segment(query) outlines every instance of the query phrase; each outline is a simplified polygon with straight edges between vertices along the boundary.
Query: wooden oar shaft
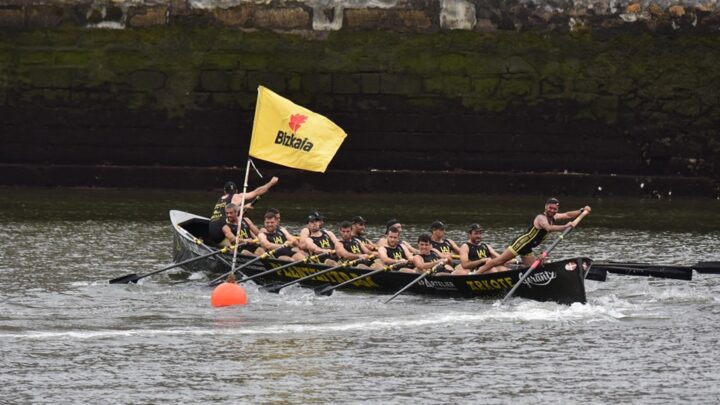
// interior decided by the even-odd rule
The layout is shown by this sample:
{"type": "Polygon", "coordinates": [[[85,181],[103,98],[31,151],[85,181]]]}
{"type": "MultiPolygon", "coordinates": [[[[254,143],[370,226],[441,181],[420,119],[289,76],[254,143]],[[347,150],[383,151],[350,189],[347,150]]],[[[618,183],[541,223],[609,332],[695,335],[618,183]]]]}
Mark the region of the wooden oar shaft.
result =
{"type": "Polygon", "coordinates": [[[522,275],[518,281],[506,295],[502,301],[503,303],[512,296],[522,283],[542,262],[547,256],[577,225],[589,212],[583,209],[579,216],[571,222],[572,226],[566,228],[547,250],[544,251],[539,258],[535,260],[527,271],[522,275]]]}
{"type": "Polygon", "coordinates": [[[384,302],[386,304],[414,285],[431,274],[435,273],[438,269],[444,265],[443,263],[439,263],[427,271],[423,272],[423,274],[416,278],[410,283],[397,292],[390,298],[384,302]]]}
{"type": "Polygon", "coordinates": [[[236,283],[241,283],[249,281],[267,275],[301,263],[306,263],[312,260],[319,259],[332,253],[322,253],[317,255],[308,257],[304,259],[293,262],[271,269],[265,271],[254,275],[249,277],[243,278],[236,283]]]}
{"type": "MultiPolygon", "coordinates": [[[[231,271],[227,272],[211,281],[208,285],[213,286],[217,285],[221,281],[228,277],[229,275],[238,273],[242,269],[258,261],[273,255],[277,250],[281,248],[287,246],[284,244],[279,248],[273,249],[262,254],[256,257],[241,265],[237,268],[231,267],[231,271]]],[[[245,278],[247,277],[241,272],[245,278]]]]}
{"type": "Polygon", "coordinates": [[[125,283],[134,282],[143,278],[184,265],[193,262],[207,258],[211,256],[215,255],[229,251],[227,247],[219,250],[211,252],[207,254],[188,259],[149,273],[142,275],[137,275],[131,274],[110,280],[109,284],[121,283],[125,283]]]}

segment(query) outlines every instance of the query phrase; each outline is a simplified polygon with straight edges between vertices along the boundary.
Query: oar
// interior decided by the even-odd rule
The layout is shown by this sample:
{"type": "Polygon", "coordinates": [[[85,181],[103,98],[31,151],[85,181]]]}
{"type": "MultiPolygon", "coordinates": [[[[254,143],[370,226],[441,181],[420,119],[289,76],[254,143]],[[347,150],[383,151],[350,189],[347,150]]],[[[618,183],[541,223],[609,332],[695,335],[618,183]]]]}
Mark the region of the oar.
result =
{"type": "Polygon", "coordinates": [[[700,273],[705,273],[720,274],[720,261],[708,261],[706,262],[699,262],[693,266],[691,266],[692,268],[700,273]]]}
{"type": "MultiPolygon", "coordinates": [[[[298,279],[289,282],[278,286],[272,287],[270,286],[263,289],[268,292],[279,293],[280,290],[284,288],[295,284],[338,269],[346,267],[352,267],[366,259],[358,259],[343,263],[336,266],[328,268],[298,279]]],[[[374,258],[374,255],[372,255],[368,258],[374,258]]]]}
{"type": "Polygon", "coordinates": [[[232,266],[230,271],[220,276],[208,283],[208,285],[212,287],[217,285],[221,283],[225,278],[231,274],[235,275],[240,270],[258,261],[266,258],[270,256],[280,249],[287,246],[288,242],[286,242],[280,247],[266,252],[252,259],[240,266],[232,270],[232,266]]]}
{"type": "Polygon", "coordinates": [[[378,269],[346,281],[337,285],[331,286],[322,286],[315,289],[315,295],[331,295],[334,290],[355,282],[362,279],[370,277],[378,273],[385,271],[389,271],[407,264],[408,263],[406,260],[378,269]]]}
{"type": "Polygon", "coordinates": [[[634,276],[649,276],[657,278],[662,278],[692,280],[692,268],[687,266],[661,265],[643,265],[635,264],[613,263],[593,263],[591,268],[601,269],[611,273],[634,276]]]}
{"type": "Polygon", "coordinates": [[[280,266],[254,275],[249,277],[246,277],[238,281],[237,283],[242,283],[282,270],[289,267],[303,263],[306,263],[310,261],[319,259],[326,256],[334,253],[334,251],[330,251],[316,255],[307,257],[303,259],[280,266]]]}
{"type": "Polygon", "coordinates": [[[539,258],[535,260],[526,272],[522,275],[518,281],[506,295],[501,302],[503,303],[512,296],[517,289],[522,283],[542,262],[555,247],[569,234],[588,213],[589,212],[583,209],[579,216],[570,223],[574,226],[567,227],[558,238],[548,249],[543,252],[539,258]]]}
{"type": "Polygon", "coordinates": [[[211,252],[207,254],[192,258],[166,267],[143,275],[131,274],[116,278],[109,281],[110,284],[118,284],[125,283],[136,282],[141,279],[161,272],[203,259],[216,255],[230,251],[230,247],[226,247],[219,250],[211,252]]]}
{"type": "MultiPolygon", "coordinates": [[[[210,252],[214,251],[213,250],[212,248],[204,243],[202,239],[194,238],[194,242],[199,245],[201,246],[210,252]]],[[[216,258],[229,267],[232,267],[231,263],[221,256],[218,256],[220,257],[216,258]]],[[[238,248],[245,246],[249,244],[253,244],[258,242],[258,239],[254,239],[248,243],[242,244],[238,248]]],[[[246,277],[246,275],[236,269],[236,273],[238,273],[244,277],[246,277]]],[[[259,197],[258,196],[255,200],[259,199],[259,197]]]]}
{"type": "Polygon", "coordinates": [[[430,269],[423,272],[423,274],[416,278],[411,282],[404,287],[383,303],[386,304],[411,287],[426,277],[434,273],[446,263],[439,263],[430,269]]]}

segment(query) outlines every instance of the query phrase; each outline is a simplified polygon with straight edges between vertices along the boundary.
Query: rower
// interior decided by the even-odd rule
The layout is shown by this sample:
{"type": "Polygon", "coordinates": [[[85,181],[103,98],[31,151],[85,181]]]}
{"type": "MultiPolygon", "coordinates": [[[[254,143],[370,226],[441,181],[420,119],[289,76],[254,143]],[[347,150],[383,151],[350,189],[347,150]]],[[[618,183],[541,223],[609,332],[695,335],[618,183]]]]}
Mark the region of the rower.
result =
{"type": "Polygon", "coordinates": [[[267,212],[264,217],[264,226],[257,235],[261,246],[264,252],[275,250],[271,257],[284,260],[291,260],[295,261],[302,260],[306,257],[297,246],[298,244],[296,238],[289,234],[287,230],[279,227],[275,213],[267,212]],[[289,246],[282,245],[289,241],[289,246]]]}
{"type": "MultiPolygon", "coordinates": [[[[382,265],[394,265],[406,261],[411,262],[413,255],[405,245],[400,243],[400,229],[394,226],[392,226],[387,230],[385,238],[386,244],[380,245],[378,249],[378,255],[382,265]]],[[[399,271],[412,272],[408,267],[402,267],[399,271]]]]}
{"type": "MultiPolygon", "coordinates": [[[[324,253],[331,253],[335,245],[339,243],[337,237],[330,231],[325,230],[323,227],[325,217],[315,210],[307,216],[307,226],[301,230],[299,238],[299,247],[310,255],[316,255],[324,253]]],[[[325,258],[324,263],[330,265],[337,265],[337,258],[333,253],[332,256],[325,258]]]]}
{"type": "Polygon", "coordinates": [[[558,213],[559,207],[559,201],[555,198],[551,198],[546,201],[543,213],[539,214],[535,217],[531,226],[525,233],[516,238],[504,252],[497,257],[488,261],[477,270],[476,273],[483,273],[498,265],[503,264],[517,256],[521,256],[523,262],[526,266],[530,266],[536,259],[532,249],[538,246],[550,232],[560,232],[570,227],[574,226],[571,221],[563,225],[556,225],[556,221],[561,220],[571,220],[578,217],[583,211],[591,212],[591,206],[586,206],[580,210],[558,213]]]}
{"type": "Polygon", "coordinates": [[[377,247],[371,240],[367,238],[365,233],[367,221],[361,216],[354,216],[351,221],[352,226],[351,229],[352,237],[356,238],[370,250],[372,251],[376,251],[377,247]]]}
{"type": "MultiPolygon", "coordinates": [[[[386,226],[386,233],[378,240],[377,245],[378,247],[383,246],[387,246],[387,234],[388,230],[392,227],[396,228],[401,235],[402,233],[402,224],[396,219],[394,218],[387,221],[386,226]]],[[[400,239],[399,243],[409,250],[411,253],[416,254],[418,253],[418,250],[404,240],[400,239]]]]}
{"type": "MultiPolygon", "coordinates": [[[[217,200],[212,213],[208,227],[208,236],[210,240],[216,243],[220,243],[224,238],[222,228],[225,224],[225,212],[224,207],[229,203],[233,203],[239,206],[243,198],[243,193],[238,193],[237,185],[231,181],[227,181],[224,186],[224,194],[217,200]]],[[[247,202],[266,193],[272,186],[278,182],[278,177],[273,177],[268,183],[251,191],[245,192],[245,201],[247,202]]],[[[251,205],[247,204],[245,208],[251,207],[251,205]]]]}
{"type": "Polygon", "coordinates": [[[238,232],[238,213],[239,207],[232,203],[230,203],[225,206],[226,222],[222,229],[225,239],[218,244],[224,247],[234,244],[242,245],[241,254],[249,255],[253,255],[259,247],[254,241],[259,230],[249,218],[245,215],[241,223],[239,235],[238,232]]]}
{"type": "Polygon", "coordinates": [[[335,245],[336,254],[339,259],[348,261],[360,259],[364,260],[354,267],[367,268],[373,265],[374,261],[368,257],[371,253],[366,244],[361,241],[358,237],[353,235],[352,230],[354,227],[352,223],[344,220],[340,225],[340,239],[335,245]]]}
{"type": "Polygon", "coordinates": [[[441,253],[444,257],[452,259],[452,254],[460,254],[460,248],[453,240],[445,238],[446,226],[443,222],[436,220],[430,226],[431,238],[431,242],[432,247],[441,253]]]}
{"type": "Polygon", "coordinates": [[[450,275],[454,270],[452,266],[452,258],[446,256],[432,246],[432,240],[430,234],[421,234],[418,238],[418,249],[419,253],[413,256],[412,261],[416,270],[410,272],[422,273],[427,270],[434,268],[437,265],[443,263],[443,265],[436,272],[437,275],[450,275]]]}
{"type": "MultiPolygon", "coordinates": [[[[475,270],[480,266],[484,264],[488,261],[499,256],[493,247],[482,241],[484,229],[479,224],[474,223],[469,226],[468,233],[468,241],[462,244],[460,248],[460,266],[453,273],[453,275],[465,275],[475,270]]],[[[486,272],[495,272],[508,270],[508,268],[502,265],[497,265],[486,272]]]]}

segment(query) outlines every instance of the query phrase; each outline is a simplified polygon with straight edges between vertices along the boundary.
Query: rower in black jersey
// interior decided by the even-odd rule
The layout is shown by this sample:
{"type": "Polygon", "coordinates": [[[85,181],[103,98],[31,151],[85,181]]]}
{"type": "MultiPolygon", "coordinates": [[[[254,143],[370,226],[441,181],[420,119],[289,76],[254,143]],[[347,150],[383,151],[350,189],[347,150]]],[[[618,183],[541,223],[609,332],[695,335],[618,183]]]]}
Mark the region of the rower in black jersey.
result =
{"type": "Polygon", "coordinates": [[[417,254],[418,250],[409,243],[403,240],[402,237],[403,225],[396,219],[394,218],[386,222],[386,233],[378,240],[377,245],[379,247],[388,245],[387,240],[387,233],[390,228],[396,228],[399,233],[399,244],[405,247],[409,252],[413,254],[417,254]]]}
{"type": "Polygon", "coordinates": [[[452,255],[459,254],[460,250],[459,246],[452,240],[445,237],[446,226],[443,222],[436,220],[430,225],[431,237],[431,242],[432,247],[442,253],[445,258],[452,258],[452,255]]]}
{"type": "Polygon", "coordinates": [[[549,198],[545,204],[545,209],[543,213],[537,215],[534,219],[531,227],[523,234],[516,238],[504,252],[497,257],[488,261],[477,270],[477,273],[483,273],[498,265],[505,263],[519,255],[526,266],[530,266],[536,260],[532,250],[542,242],[549,232],[560,232],[573,225],[571,222],[561,225],[555,225],[556,221],[563,220],[571,220],[578,217],[584,211],[591,212],[591,207],[587,206],[580,210],[573,211],[562,213],[558,213],[559,207],[559,201],[555,198],[549,198]]]}
{"type": "MultiPolygon", "coordinates": [[[[243,193],[238,191],[237,185],[231,181],[227,181],[224,186],[224,194],[220,196],[215,205],[212,213],[208,227],[208,236],[211,241],[215,243],[219,243],[225,238],[222,229],[226,221],[225,212],[224,208],[229,203],[233,203],[237,205],[241,204],[243,197],[243,193]]],[[[278,177],[273,177],[268,183],[253,190],[245,193],[245,197],[246,207],[243,209],[252,208],[250,202],[254,199],[266,193],[272,186],[278,182],[278,177]]]]}
{"type": "Polygon", "coordinates": [[[339,239],[330,231],[325,230],[323,227],[325,217],[315,210],[309,214],[307,220],[307,226],[301,230],[299,240],[300,247],[311,256],[317,255],[323,253],[328,253],[323,262],[330,265],[337,265],[337,257],[334,253],[334,248],[339,239]]]}
{"type": "MultiPolygon", "coordinates": [[[[404,262],[411,262],[413,255],[405,245],[400,243],[400,230],[392,225],[387,231],[385,239],[387,244],[381,245],[378,249],[378,253],[380,260],[383,265],[392,265],[404,262]]],[[[405,271],[413,271],[406,267],[398,270],[405,271]]]]}
{"type": "Polygon", "coordinates": [[[260,230],[258,237],[261,247],[265,252],[274,251],[272,257],[285,260],[291,260],[295,261],[304,259],[307,256],[297,248],[297,240],[284,229],[278,226],[277,218],[275,213],[269,212],[264,215],[264,228],[260,230]]]}
{"type": "Polygon", "coordinates": [[[367,221],[361,216],[354,216],[351,221],[351,232],[353,237],[359,240],[365,245],[365,247],[371,251],[377,251],[377,246],[369,239],[367,237],[365,233],[367,221]]]}
{"type": "Polygon", "coordinates": [[[239,235],[238,233],[238,208],[234,203],[229,203],[224,209],[225,211],[226,221],[222,229],[225,238],[218,244],[222,246],[229,246],[238,242],[241,246],[241,253],[246,254],[253,254],[259,246],[255,240],[256,236],[259,231],[249,218],[245,217],[241,223],[239,235]]]}
{"type": "Polygon", "coordinates": [[[428,234],[421,234],[418,238],[418,249],[419,253],[413,256],[413,263],[415,268],[415,272],[422,273],[427,270],[434,268],[438,265],[443,264],[436,271],[436,273],[446,275],[454,271],[451,265],[452,263],[452,259],[442,255],[442,253],[432,247],[431,240],[431,236],[428,234]]]}
{"type": "MultiPolygon", "coordinates": [[[[460,248],[460,268],[456,270],[453,274],[458,275],[464,275],[484,264],[491,259],[500,255],[490,245],[482,241],[484,231],[479,224],[475,223],[470,225],[468,232],[468,241],[462,244],[460,248]]],[[[497,265],[490,271],[494,272],[508,270],[504,265],[497,265]]]]}
{"type": "Polygon", "coordinates": [[[335,246],[336,254],[339,259],[347,261],[362,259],[360,263],[355,266],[363,268],[372,266],[373,262],[370,256],[371,252],[363,242],[357,237],[353,236],[352,231],[352,224],[347,221],[343,221],[340,225],[340,237],[339,241],[335,246]]]}

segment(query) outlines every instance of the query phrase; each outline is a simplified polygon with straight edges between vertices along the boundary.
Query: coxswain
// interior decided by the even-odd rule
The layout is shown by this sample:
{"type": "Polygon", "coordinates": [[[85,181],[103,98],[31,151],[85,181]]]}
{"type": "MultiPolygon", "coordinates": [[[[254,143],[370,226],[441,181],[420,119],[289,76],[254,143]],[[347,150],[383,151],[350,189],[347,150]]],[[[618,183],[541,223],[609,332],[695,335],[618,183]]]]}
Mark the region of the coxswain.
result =
{"type": "Polygon", "coordinates": [[[432,247],[441,253],[444,257],[452,259],[452,256],[460,253],[460,248],[452,239],[445,238],[446,230],[446,225],[442,222],[436,219],[430,226],[431,238],[431,242],[432,247]]]}
{"type": "Polygon", "coordinates": [[[299,236],[299,245],[308,255],[313,256],[324,253],[328,253],[324,260],[324,264],[337,265],[337,258],[334,254],[333,250],[338,241],[334,233],[323,228],[325,217],[315,210],[307,216],[307,226],[302,229],[299,236]]]}
{"type": "MultiPolygon", "coordinates": [[[[229,202],[239,206],[243,198],[243,193],[238,191],[237,186],[234,182],[228,181],[224,186],[224,193],[217,201],[215,205],[209,222],[208,235],[210,240],[215,243],[219,243],[225,238],[222,229],[225,223],[225,207],[229,202]]],[[[247,203],[254,199],[264,194],[274,185],[278,182],[278,177],[273,177],[268,183],[253,190],[245,193],[245,202],[247,203]]],[[[252,205],[246,204],[245,209],[250,208],[252,205]]]]}
{"type": "Polygon", "coordinates": [[[476,273],[484,273],[496,266],[507,262],[517,256],[521,257],[524,265],[529,266],[537,259],[531,250],[538,246],[546,237],[551,232],[560,232],[570,227],[574,226],[571,221],[562,225],[557,225],[555,221],[570,220],[575,219],[584,211],[591,212],[591,206],[586,206],[579,210],[559,213],[559,201],[555,198],[551,198],[546,201],[543,213],[537,215],[534,219],[529,229],[523,234],[516,238],[504,252],[497,257],[488,261],[478,269],[476,273]]]}
{"type": "MultiPolygon", "coordinates": [[[[473,271],[493,258],[500,256],[492,246],[482,241],[484,229],[478,224],[473,222],[468,229],[468,241],[464,243],[460,247],[460,265],[458,269],[452,275],[466,275],[473,271]]],[[[508,268],[500,264],[487,271],[488,272],[495,272],[508,270],[508,268]]]]}
{"type": "Polygon", "coordinates": [[[269,212],[264,215],[264,226],[260,231],[258,235],[258,239],[263,252],[274,250],[272,257],[279,259],[297,261],[306,258],[305,254],[301,252],[297,246],[298,244],[296,238],[289,234],[287,230],[278,226],[277,218],[275,213],[269,212]]]}
{"type": "Polygon", "coordinates": [[[421,234],[418,238],[418,249],[419,253],[413,256],[412,261],[415,268],[414,272],[418,273],[422,273],[427,270],[431,269],[440,264],[444,264],[435,272],[439,275],[450,275],[454,270],[452,266],[452,258],[446,256],[432,246],[431,242],[432,240],[430,234],[421,234]]]}
{"type": "Polygon", "coordinates": [[[239,244],[242,248],[241,253],[247,255],[254,255],[259,246],[255,241],[259,230],[249,218],[245,214],[241,224],[240,231],[238,235],[238,215],[239,207],[232,203],[225,206],[226,222],[222,229],[225,239],[218,244],[224,247],[234,244],[239,244]]]}
{"type": "Polygon", "coordinates": [[[377,251],[377,246],[365,235],[367,221],[361,216],[354,216],[351,221],[351,232],[352,236],[360,241],[368,249],[372,251],[377,251]]]}
{"type": "MultiPolygon", "coordinates": [[[[394,265],[403,262],[412,262],[413,255],[405,245],[400,243],[400,229],[392,225],[386,232],[385,240],[386,242],[384,245],[380,245],[378,249],[378,255],[382,265],[394,265]]],[[[407,266],[401,269],[401,271],[412,271],[407,266]]]]}
{"type": "Polygon", "coordinates": [[[341,222],[339,227],[340,233],[340,239],[335,245],[336,254],[340,260],[350,261],[359,259],[363,260],[354,267],[367,268],[373,265],[373,260],[369,257],[372,253],[368,248],[366,244],[360,239],[352,234],[353,224],[348,221],[341,222]]]}

